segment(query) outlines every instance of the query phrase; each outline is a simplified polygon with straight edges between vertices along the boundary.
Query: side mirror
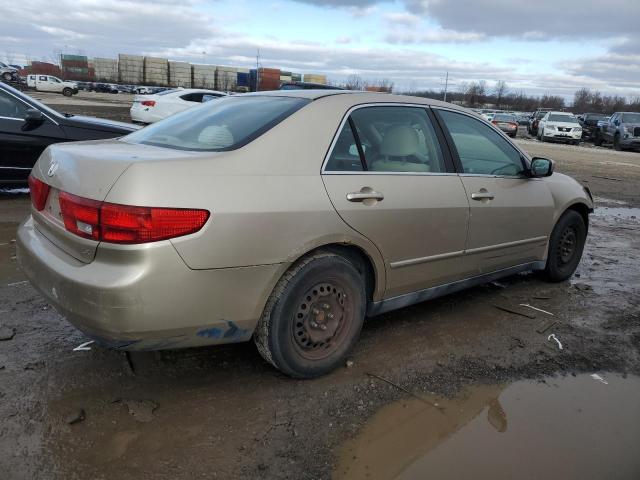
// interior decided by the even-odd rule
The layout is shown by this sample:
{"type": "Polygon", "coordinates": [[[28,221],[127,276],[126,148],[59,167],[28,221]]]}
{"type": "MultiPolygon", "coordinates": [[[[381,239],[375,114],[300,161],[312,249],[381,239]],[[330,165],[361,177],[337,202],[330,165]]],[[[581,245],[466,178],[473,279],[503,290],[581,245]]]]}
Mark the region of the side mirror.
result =
{"type": "Polygon", "coordinates": [[[547,177],[552,175],[554,167],[553,161],[549,159],[538,157],[534,157],[531,162],[531,167],[530,171],[531,173],[531,177],[537,178],[538,177],[547,177]]]}
{"type": "Polygon", "coordinates": [[[24,119],[24,124],[22,128],[23,130],[27,130],[38,126],[44,122],[45,117],[41,111],[33,108],[28,108],[26,112],[24,119]]]}

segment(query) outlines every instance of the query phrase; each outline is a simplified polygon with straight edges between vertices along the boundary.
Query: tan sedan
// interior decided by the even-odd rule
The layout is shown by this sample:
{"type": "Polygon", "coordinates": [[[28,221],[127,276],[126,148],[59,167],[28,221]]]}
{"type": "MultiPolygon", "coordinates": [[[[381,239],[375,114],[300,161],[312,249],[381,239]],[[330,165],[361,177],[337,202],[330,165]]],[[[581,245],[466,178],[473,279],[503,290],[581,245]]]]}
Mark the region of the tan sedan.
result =
{"type": "Polygon", "coordinates": [[[589,191],[569,177],[554,172],[550,159],[531,159],[496,128],[463,108],[428,99],[382,94],[335,91],[279,91],[228,97],[190,110],[119,139],[56,145],[46,149],[31,173],[32,213],[18,230],[18,260],[30,280],[72,324],[103,345],[125,349],[161,349],[246,341],[253,338],[264,358],[291,377],[311,377],[324,374],[342,363],[357,338],[365,318],[525,270],[541,270],[551,282],[565,280],[573,274],[580,260],[593,204],[589,191]]]}

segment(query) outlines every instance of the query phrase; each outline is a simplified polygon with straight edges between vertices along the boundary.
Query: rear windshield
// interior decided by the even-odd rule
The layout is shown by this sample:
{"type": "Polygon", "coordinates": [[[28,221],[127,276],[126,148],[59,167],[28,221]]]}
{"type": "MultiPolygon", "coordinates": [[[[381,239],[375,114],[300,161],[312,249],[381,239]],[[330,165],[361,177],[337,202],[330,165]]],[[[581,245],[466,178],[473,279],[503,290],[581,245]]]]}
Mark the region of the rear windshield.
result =
{"type": "Polygon", "coordinates": [[[550,114],[548,120],[551,121],[556,122],[577,123],[577,119],[574,117],[569,115],[555,114],[550,114]]]}
{"type": "Polygon", "coordinates": [[[308,103],[308,99],[287,97],[259,96],[229,96],[182,112],[124,137],[127,142],[193,151],[228,151],[242,147],[267,131],[308,103]]]}
{"type": "Polygon", "coordinates": [[[496,114],[493,119],[494,121],[503,122],[515,122],[516,120],[515,116],[506,114],[496,114]]]}

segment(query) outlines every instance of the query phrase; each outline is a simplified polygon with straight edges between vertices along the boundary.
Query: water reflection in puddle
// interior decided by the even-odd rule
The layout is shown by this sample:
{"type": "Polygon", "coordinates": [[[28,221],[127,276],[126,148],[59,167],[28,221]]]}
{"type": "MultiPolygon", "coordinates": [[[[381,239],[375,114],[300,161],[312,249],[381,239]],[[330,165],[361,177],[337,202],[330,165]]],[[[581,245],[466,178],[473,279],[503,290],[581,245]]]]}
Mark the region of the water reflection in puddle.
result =
{"type": "Polygon", "coordinates": [[[427,398],[442,407],[442,412],[418,400],[409,399],[386,406],[370,419],[357,436],[342,448],[334,475],[335,479],[529,479],[551,478],[574,479],[640,479],[640,459],[638,442],[640,438],[640,377],[623,377],[602,374],[607,384],[588,375],[548,379],[546,383],[523,381],[506,386],[496,385],[475,386],[454,399],[427,398]]]}

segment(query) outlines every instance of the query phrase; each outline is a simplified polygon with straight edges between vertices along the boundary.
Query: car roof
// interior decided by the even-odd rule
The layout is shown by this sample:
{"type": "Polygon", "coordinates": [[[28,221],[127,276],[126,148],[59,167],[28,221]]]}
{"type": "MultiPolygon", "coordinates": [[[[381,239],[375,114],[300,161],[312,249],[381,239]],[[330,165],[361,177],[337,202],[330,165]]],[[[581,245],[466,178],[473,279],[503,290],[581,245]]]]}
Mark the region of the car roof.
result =
{"type": "Polygon", "coordinates": [[[339,90],[280,90],[253,92],[236,96],[262,96],[285,97],[303,98],[315,101],[325,98],[339,98],[343,103],[355,105],[369,103],[396,103],[417,104],[443,107],[473,113],[478,116],[475,112],[452,104],[429,98],[406,95],[361,91],[339,90]]]}

